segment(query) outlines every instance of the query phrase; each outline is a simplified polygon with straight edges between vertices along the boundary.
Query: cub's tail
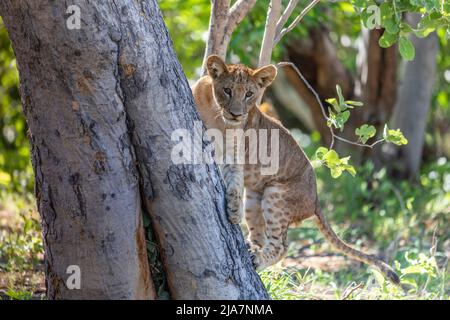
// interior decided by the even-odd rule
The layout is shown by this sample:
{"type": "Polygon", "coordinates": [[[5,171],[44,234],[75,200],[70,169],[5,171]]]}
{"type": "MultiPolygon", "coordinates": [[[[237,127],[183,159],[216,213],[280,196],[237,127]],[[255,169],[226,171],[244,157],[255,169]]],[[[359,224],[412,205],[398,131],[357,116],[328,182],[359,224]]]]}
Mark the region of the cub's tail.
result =
{"type": "Polygon", "coordinates": [[[336,249],[351,258],[376,267],[393,283],[398,285],[400,281],[399,277],[389,265],[379,259],[375,257],[362,252],[351,247],[338,237],[329,224],[326,218],[322,212],[319,206],[316,206],[315,219],[319,230],[324,236],[327,241],[336,249]]]}

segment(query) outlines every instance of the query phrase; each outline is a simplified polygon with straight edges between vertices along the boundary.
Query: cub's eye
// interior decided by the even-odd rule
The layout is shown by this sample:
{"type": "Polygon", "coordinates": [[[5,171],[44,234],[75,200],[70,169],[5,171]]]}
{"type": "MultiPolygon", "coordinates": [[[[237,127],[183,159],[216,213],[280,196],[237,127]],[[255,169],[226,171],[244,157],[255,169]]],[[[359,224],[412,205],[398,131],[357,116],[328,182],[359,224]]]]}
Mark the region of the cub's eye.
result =
{"type": "Polygon", "coordinates": [[[245,98],[249,98],[253,96],[253,92],[249,91],[248,91],[245,96],[247,97],[245,98]]]}
{"type": "Polygon", "coordinates": [[[232,93],[230,88],[224,88],[223,90],[226,95],[231,96],[232,93]]]}

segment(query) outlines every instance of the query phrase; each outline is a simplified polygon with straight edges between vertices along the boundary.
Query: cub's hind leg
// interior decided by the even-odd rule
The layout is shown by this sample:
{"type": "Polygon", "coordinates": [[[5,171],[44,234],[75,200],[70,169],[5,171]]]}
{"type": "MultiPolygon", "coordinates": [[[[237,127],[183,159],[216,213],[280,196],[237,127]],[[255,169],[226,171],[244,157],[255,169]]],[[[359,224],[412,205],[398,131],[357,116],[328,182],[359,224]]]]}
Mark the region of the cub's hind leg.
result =
{"type": "Polygon", "coordinates": [[[269,187],[265,189],[262,200],[262,206],[263,214],[266,226],[266,233],[267,239],[263,247],[252,250],[253,256],[253,260],[257,270],[261,270],[278,262],[286,255],[288,247],[287,238],[287,233],[290,220],[289,217],[288,207],[282,196],[283,196],[282,190],[277,187],[269,187]]]}
{"type": "Polygon", "coordinates": [[[262,194],[258,192],[254,191],[250,189],[246,189],[245,206],[245,217],[247,225],[249,232],[249,236],[247,241],[250,245],[250,249],[255,246],[260,248],[263,247],[266,241],[266,224],[263,216],[262,207],[262,194]]]}

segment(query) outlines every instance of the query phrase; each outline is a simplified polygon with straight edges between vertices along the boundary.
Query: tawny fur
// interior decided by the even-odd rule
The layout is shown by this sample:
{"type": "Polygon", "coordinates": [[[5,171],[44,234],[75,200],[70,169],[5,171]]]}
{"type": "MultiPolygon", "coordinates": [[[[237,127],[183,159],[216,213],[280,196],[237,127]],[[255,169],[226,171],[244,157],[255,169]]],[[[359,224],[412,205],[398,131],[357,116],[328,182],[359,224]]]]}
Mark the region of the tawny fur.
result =
{"type": "Polygon", "coordinates": [[[264,92],[276,76],[276,67],[270,66],[254,70],[242,65],[227,65],[217,56],[209,56],[206,65],[209,74],[201,78],[192,89],[200,115],[207,128],[216,128],[224,132],[227,128],[260,129],[268,129],[268,142],[270,139],[271,129],[279,129],[279,171],[273,175],[260,175],[261,164],[238,166],[228,166],[224,172],[227,191],[226,201],[233,204],[227,208],[231,223],[239,223],[242,216],[239,212],[238,202],[242,201],[242,185],[241,178],[243,174],[246,192],[245,209],[245,217],[249,232],[249,243],[257,269],[262,269],[274,264],[283,258],[287,251],[287,232],[289,225],[298,223],[310,217],[314,218],[321,233],[336,249],[352,258],[377,267],[394,283],[399,283],[399,278],[387,264],[373,256],[366,254],[351,247],[341,240],[331,228],[320,208],[317,194],[315,174],[309,160],[287,129],[277,120],[262,113],[256,105],[264,92]],[[245,97],[248,91],[254,94],[249,98],[245,97]],[[228,89],[232,90],[231,95],[227,94],[228,89]]]}

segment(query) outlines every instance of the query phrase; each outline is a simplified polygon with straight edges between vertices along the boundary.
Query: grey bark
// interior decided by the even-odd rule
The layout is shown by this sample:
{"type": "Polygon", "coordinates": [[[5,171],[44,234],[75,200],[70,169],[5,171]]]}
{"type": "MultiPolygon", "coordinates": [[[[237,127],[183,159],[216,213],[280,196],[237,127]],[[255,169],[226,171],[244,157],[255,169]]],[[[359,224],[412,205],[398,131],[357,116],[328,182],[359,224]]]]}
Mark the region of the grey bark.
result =
{"type": "Polygon", "coordinates": [[[216,165],[175,165],[171,160],[171,150],[176,143],[170,139],[173,130],[183,128],[194,133],[194,122],[199,120],[188,83],[176,58],[156,1],[75,1],[81,8],[82,25],[80,30],[66,30],[65,25],[65,9],[63,2],[45,1],[25,3],[10,0],[2,2],[0,8],[11,36],[19,64],[25,113],[30,126],[39,207],[45,226],[49,287],[56,297],[71,297],[78,294],[66,290],[61,283],[68,258],[90,271],[90,279],[85,281],[99,290],[98,296],[118,297],[120,292],[127,288],[126,298],[151,297],[151,289],[140,295],[130,289],[148,282],[148,269],[139,248],[141,243],[140,209],[149,211],[160,248],[172,299],[268,299],[267,294],[259,277],[254,270],[239,227],[230,225],[226,219],[222,183],[216,165]],[[103,292],[106,285],[112,291],[103,292]]]}
{"type": "Polygon", "coordinates": [[[20,78],[23,109],[29,127],[33,166],[35,174],[35,190],[38,210],[41,214],[45,247],[45,263],[47,294],[48,299],[147,299],[155,297],[150,277],[141,219],[141,202],[139,192],[139,177],[126,120],[125,107],[118,92],[119,86],[117,79],[117,48],[108,35],[108,25],[114,24],[114,19],[106,24],[107,10],[86,10],[82,13],[83,25],[81,30],[67,30],[66,25],[66,7],[62,1],[12,1],[0,2],[0,12],[10,36],[17,60],[20,78]],[[81,290],[69,290],[66,285],[69,275],[65,272],[70,265],[78,265],[81,272],[81,290]]]}
{"type": "Polygon", "coordinates": [[[416,56],[414,60],[406,63],[402,80],[399,86],[398,100],[392,116],[391,125],[393,129],[400,129],[408,140],[408,144],[399,148],[387,148],[388,165],[405,177],[414,177],[418,174],[421,162],[427,119],[431,103],[436,77],[437,56],[439,45],[437,36],[433,33],[426,38],[418,38],[412,35],[411,39],[416,49],[416,56]]]}

